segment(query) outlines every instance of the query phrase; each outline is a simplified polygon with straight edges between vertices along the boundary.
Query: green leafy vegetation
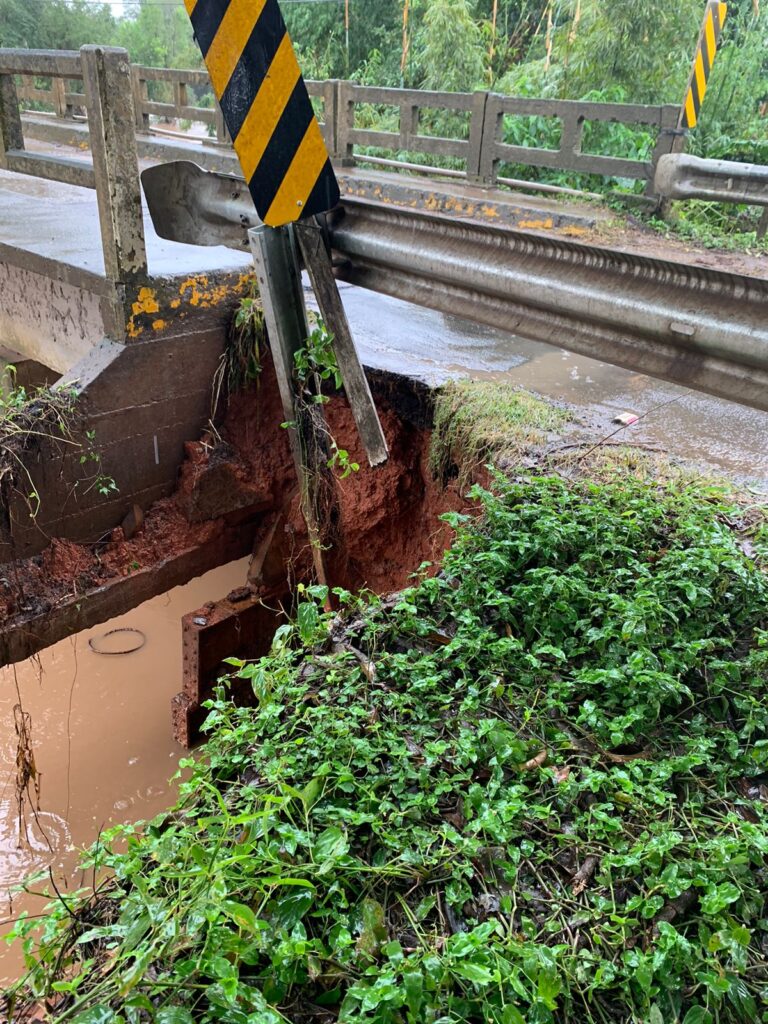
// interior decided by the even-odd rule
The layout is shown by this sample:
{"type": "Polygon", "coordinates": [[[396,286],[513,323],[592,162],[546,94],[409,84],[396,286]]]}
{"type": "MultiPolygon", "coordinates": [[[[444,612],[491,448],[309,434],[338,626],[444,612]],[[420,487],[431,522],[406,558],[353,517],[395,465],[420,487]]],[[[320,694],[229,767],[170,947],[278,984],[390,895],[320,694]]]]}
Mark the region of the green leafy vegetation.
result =
{"type": "Polygon", "coordinates": [[[41,500],[29,468],[30,456],[40,451],[42,446],[51,445],[54,449],[68,447],[74,451],[85,474],[75,486],[83,485],[85,494],[94,489],[103,497],[108,497],[118,491],[116,481],[104,472],[95,430],[86,430],[78,437],[78,393],[75,387],[27,387],[17,382],[16,369],[12,364],[5,364],[0,379],[0,498],[7,511],[15,494],[26,502],[31,518],[36,518],[40,510],[41,500]]]}
{"type": "Polygon", "coordinates": [[[264,317],[257,286],[254,279],[247,294],[240,299],[228,329],[227,342],[212,380],[212,403],[211,424],[215,420],[223,390],[231,395],[258,381],[262,370],[262,362],[266,341],[264,317]]]}
{"type": "MultiPolygon", "coordinates": [[[[309,443],[313,450],[306,454],[307,464],[325,468],[337,474],[339,479],[345,479],[360,468],[359,464],[352,460],[347,450],[341,447],[329,429],[325,418],[312,407],[325,404],[329,398],[323,389],[330,387],[337,391],[343,388],[343,380],[333,345],[334,337],[321,318],[314,316],[311,325],[310,333],[303,346],[294,353],[294,376],[299,397],[301,415],[310,418],[309,443]]],[[[328,510],[316,509],[320,521],[328,510]]]]}
{"type": "Polygon", "coordinates": [[[265,1024],[490,1022],[497,1024],[733,1024],[768,1020],[768,875],[768,705],[768,588],[762,560],[768,552],[761,515],[700,484],[651,487],[626,478],[607,485],[537,477],[512,483],[496,478],[492,492],[476,490],[483,518],[451,517],[457,536],[440,573],[387,600],[341,598],[345,610],[333,619],[321,611],[326,588],[304,588],[295,623],[279,628],[270,656],[253,663],[231,662],[235,674],[251,683],[256,708],[235,708],[222,681],[208,719],[210,738],[202,758],[189,760],[178,806],[143,828],[122,827],[103,836],[88,858],[97,875],[110,869],[94,895],[55,901],[44,921],[24,920],[15,929],[25,945],[29,974],[10,996],[9,1018],[19,1021],[25,999],[45,1001],[55,1021],[265,1024]]]}
{"type": "Polygon", "coordinates": [[[692,201],[674,203],[669,223],[653,217],[648,221],[649,225],[664,235],[684,238],[708,248],[721,248],[734,251],[768,251],[768,240],[757,238],[759,222],[763,208],[736,204],[705,203],[701,201],[692,201]]]}

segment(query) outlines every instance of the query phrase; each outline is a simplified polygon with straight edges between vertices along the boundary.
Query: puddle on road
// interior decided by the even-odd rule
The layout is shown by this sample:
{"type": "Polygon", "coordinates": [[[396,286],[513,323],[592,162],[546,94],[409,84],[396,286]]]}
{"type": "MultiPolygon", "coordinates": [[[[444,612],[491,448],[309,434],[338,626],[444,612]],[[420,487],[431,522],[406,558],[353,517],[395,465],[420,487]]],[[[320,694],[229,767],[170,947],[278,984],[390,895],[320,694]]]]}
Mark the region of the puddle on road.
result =
{"type": "MultiPolygon", "coordinates": [[[[173,802],[169,780],[185,751],[172,739],[170,701],[181,685],[181,616],[208,601],[218,599],[245,582],[248,559],[241,559],[142,604],[129,613],[67,639],[41,652],[38,659],[0,669],[0,937],[10,930],[9,920],[24,910],[39,914],[45,901],[25,894],[14,897],[10,906],[7,892],[33,870],[51,866],[59,888],[80,886],[77,848],[91,844],[102,829],[117,823],[152,817],[173,802]],[[32,748],[41,783],[40,811],[36,820],[29,808],[20,826],[15,796],[17,738],[13,715],[20,696],[24,711],[30,714],[32,748]],[[97,655],[88,647],[89,638],[97,644],[109,629],[133,627],[147,637],[143,647],[131,654],[116,656],[97,655]]],[[[0,985],[18,974],[22,958],[0,941],[0,985]]],[[[101,641],[104,648],[122,639],[124,648],[134,644],[136,637],[126,632],[101,641]]]]}
{"type": "Polygon", "coordinates": [[[597,440],[617,429],[612,418],[619,413],[630,412],[644,417],[640,422],[620,432],[615,439],[658,445],[670,455],[731,478],[754,484],[762,491],[768,490],[768,413],[747,407],[562,350],[542,345],[538,353],[531,353],[526,361],[500,375],[512,382],[548,398],[568,403],[585,413],[590,424],[595,426],[597,440]]]}
{"type": "Polygon", "coordinates": [[[618,413],[648,414],[640,423],[620,433],[622,440],[656,444],[669,453],[743,482],[754,482],[762,492],[768,489],[768,414],[567,351],[562,348],[522,338],[501,330],[474,323],[343,283],[341,290],[352,330],[365,364],[392,371],[408,372],[435,383],[463,376],[507,380],[553,401],[567,403],[593,428],[596,442],[616,428],[611,419],[618,413]]]}

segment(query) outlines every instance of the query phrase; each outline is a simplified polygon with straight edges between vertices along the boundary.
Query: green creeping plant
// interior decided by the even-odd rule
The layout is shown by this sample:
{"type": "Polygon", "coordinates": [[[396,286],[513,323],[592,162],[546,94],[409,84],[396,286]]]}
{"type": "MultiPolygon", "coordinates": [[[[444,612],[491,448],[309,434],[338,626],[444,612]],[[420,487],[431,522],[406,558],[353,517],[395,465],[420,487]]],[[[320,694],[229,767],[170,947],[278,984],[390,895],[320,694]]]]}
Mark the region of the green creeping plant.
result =
{"type": "Polygon", "coordinates": [[[735,529],[739,511],[719,492],[697,484],[567,483],[553,478],[495,479],[492,491],[475,490],[483,516],[448,515],[456,536],[439,575],[419,577],[392,602],[338,592],[341,612],[325,613],[326,588],[301,587],[295,620],[279,627],[270,654],[256,661],[228,660],[238,684],[252,689],[251,707],[235,706],[223,677],[210,703],[205,750],[185,761],[176,809],[144,825],[119,827],[104,833],[85,861],[104,880],[96,894],[54,901],[42,920],[23,919],[13,927],[29,968],[12,999],[47,999],[57,1021],[273,1024],[430,1024],[465,1021],[499,1024],[738,1024],[768,1020],[768,927],[766,923],[768,828],[765,781],[768,776],[768,601],[764,536],[758,529],[749,558],[735,529]]]}

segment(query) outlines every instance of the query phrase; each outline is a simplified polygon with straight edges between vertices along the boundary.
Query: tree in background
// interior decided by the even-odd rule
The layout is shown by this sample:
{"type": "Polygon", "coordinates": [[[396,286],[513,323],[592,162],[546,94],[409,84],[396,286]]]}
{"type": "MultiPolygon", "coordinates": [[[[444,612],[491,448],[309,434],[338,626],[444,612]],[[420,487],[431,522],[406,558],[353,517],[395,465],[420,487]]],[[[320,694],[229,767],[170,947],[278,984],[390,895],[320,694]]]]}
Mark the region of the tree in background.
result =
{"type": "Polygon", "coordinates": [[[485,51],[479,26],[473,19],[468,0],[427,0],[422,27],[416,38],[418,49],[417,59],[422,88],[463,92],[471,91],[483,85],[485,78],[485,51]]]}
{"type": "Polygon", "coordinates": [[[38,45],[37,20],[37,12],[32,5],[26,3],[22,0],[0,0],[0,46],[7,47],[29,47],[38,45]]]}
{"type": "Polygon", "coordinates": [[[114,43],[116,30],[116,23],[109,5],[76,0],[0,0],[0,46],[54,49],[76,49],[87,43],[114,43]]]}
{"type": "Polygon", "coordinates": [[[145,3],[141,1],[126,7],[126,16],[119,21],[116,37],[118,45],[125,47],[129,52],[132,62],[152,66],[175,68],[193,68],[202,67],[202,60],[199,49],[195,43],[189,18],[183,5],[173,6],[151,1],[145,3]]]}
{"type": "Polygon", "coordinates": [[[344,0],[308,0],[284,4],[282,8],[288,30],[297,49],[305,75],[310,78],[337,77],[359,77],[375,54],[374,62],[383,77],[376,84],[397,84],[397,49],[399,42],[399,31],[401,0],[349,0],[350,27],[348,53],[346,48],[344,0]]]}
{"type": "Polygon", "coordinates": [[[682,98],[704,8],[702,0],[678,0],[674,3],[658,4],[640,3],[636,0],[569,0],[551,5],[556,25],[552,35],[551,65],[559,65],[561,93],[569,98],[576,98],[596,89],[611,88],[621,90],[632,102],[680,102],[682,98]],[[577,8],[580,14],[578,24],[574,25],[577,8]]]}

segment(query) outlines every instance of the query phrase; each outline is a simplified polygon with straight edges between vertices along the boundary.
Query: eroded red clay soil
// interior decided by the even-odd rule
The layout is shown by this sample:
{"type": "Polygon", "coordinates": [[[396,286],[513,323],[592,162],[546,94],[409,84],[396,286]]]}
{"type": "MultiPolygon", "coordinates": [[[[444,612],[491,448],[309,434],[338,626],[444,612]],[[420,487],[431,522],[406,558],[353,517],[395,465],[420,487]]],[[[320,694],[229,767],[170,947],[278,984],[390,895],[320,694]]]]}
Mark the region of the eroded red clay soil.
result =
{"type": "MultiPolygon", "coordinates": [[[[279,426],[284,418],[271,365],[267,364],[257,386],[232,398],[218,437],[207,436],[189,443],[175,494],[148,508],[142,528],[130,541],[119,527],[97,546],[55,539],[41,555],[0,567],[0,614],[7,627],[50,610],[116,578],[129,575],[195,547],[220,540],[231,523],[253,518],[255,545],[271,535],[271,578],[264,579],[264,591],[285,589],[285,582],[307,577],[311,570],[311,559],[287,432],[279,426]],[[210,510],[221,513],[205,519],[210,510]]],[[[401,419],[384,399],[376,399],[391,454],[386,465],[372,469],[368,466],[345,398],[336,396],[324,407],[331,433],[361,470],[336,483],[341,518],[337,544],[326,556],[330,584],[355,589],[364,586],[381,593],[400,588],[422,561],[439,559],[449,539],[449,528],[438,520],[440,513],[466,505],[453,486],[445,490],[432,479],[427,466],[428,432],[401,419]]]]}

